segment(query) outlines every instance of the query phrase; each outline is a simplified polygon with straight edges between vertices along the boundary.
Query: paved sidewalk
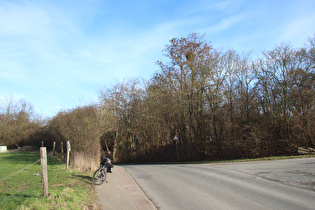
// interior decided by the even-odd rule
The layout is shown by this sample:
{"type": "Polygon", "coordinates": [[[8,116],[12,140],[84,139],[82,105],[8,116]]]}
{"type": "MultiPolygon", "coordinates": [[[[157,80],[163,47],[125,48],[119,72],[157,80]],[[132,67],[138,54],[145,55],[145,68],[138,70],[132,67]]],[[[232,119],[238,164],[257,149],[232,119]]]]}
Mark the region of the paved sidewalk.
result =
{"type": "Polygon", "coordinates": [[[146,210],[157,209],[151,201],[150,201],[130,175],[125,171],[125,169],[119,166],[115,166],[113,172],[114,173],[108,173],[106,178],[108,183],[104,182],[101,186],[96,186],[96,191],[99,197],[98,200],[104,210],[112,210],[110,209],[117,210],[146,210]]]}

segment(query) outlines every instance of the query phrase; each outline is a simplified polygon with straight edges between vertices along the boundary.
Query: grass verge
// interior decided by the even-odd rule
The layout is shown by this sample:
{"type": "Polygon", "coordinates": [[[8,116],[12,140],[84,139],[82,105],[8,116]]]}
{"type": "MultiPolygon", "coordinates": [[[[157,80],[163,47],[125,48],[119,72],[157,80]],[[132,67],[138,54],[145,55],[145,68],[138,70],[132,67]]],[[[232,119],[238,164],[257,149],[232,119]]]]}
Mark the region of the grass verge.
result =
{"type": "Polygon", "coordinates": [[[43,190],[40,173],[41,169],[40,162],[36,162],[40,157],[39,153],[0,153],[0,209],[99,209],[97,200],[97,196],[93,188],[92,181],[91,172],[79,172],[72,169],[66,170],[64,162],[54,157],[49,156],[47,165],[48,181],[48,196],[43,198],[43,190]]]}
{"type": "Polygon", "coordinates": [[[183,162],[184,163],[199,164],[203,164],[220,163],[225,163],[242,162],[259,161],[274,160],[291,159],[302,158],[306,158],[315,157],[315,155],[299,155],[295,156],[278,156],[264,157],[260,158],[246,159],[241,159],[223,160],[219,160],[205,161],[201,161],[183,162]]]}

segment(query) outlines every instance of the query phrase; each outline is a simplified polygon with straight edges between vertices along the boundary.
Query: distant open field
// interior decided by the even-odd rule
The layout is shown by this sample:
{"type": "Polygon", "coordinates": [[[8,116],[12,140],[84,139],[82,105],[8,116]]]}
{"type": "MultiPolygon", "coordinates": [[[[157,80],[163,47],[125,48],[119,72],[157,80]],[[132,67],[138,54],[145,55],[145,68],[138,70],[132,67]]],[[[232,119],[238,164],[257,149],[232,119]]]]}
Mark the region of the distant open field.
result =
{"type": "Polygon", "coordinates": [[[54,157],[48,157],[47,167],[48,179],[48,196],[43,198],[43,189],[41,181],[41,168],[39,159],[41,154],[32,152],[27,153],[13,152],[11,153],[0,153],[0,209],[98,209],[98,205],[96,200],[96,196],[91,181],[92,172],[78,172],[72,169],[66,170],[64,162],[54,157]]]}

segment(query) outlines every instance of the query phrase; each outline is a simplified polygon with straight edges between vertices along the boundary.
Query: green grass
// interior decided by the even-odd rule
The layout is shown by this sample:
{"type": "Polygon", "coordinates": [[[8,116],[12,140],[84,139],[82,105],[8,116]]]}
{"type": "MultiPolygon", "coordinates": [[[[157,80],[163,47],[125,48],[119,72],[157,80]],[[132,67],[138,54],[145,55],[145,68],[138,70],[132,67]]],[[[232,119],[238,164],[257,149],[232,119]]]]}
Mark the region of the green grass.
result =
{"type": "Polygon", "coordinates": [[[48,196],[43,198],[43,187],[41,181],[41,175],[37,176],[33,175],[41,172],[40,162],[35,163],[40,157],[39,153],[0,153],[0,209],[83,209],[99,209],[97,202],[97,197],[91,181],[92,172],[79,172],[72,169],[65,170],[65,163],[59,160],[55,157],[48,157],[47,169],[48,177],[48,196]]]}

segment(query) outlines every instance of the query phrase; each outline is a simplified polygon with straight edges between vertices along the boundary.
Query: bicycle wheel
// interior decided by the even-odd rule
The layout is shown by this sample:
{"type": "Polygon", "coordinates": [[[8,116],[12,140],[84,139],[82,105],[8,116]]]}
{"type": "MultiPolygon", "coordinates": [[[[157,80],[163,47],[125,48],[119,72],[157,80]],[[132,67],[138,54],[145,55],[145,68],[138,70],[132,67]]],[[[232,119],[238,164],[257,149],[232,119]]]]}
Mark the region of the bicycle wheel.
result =
{"type": "Polygon", "coordinates": [[[107,167],[106,165],[103,169],[104,173],[104,181],[108,182],[106,180],[107,171],[107,167]]]}
{"type": "Polygon", "coordinates": [[[93,182],[95,185],[99,185],[103,183],[106,179],[106,173],[103,169],[99,169],[95,171],[93,175],[93,182]]]}

